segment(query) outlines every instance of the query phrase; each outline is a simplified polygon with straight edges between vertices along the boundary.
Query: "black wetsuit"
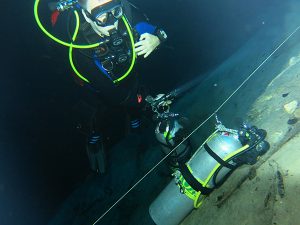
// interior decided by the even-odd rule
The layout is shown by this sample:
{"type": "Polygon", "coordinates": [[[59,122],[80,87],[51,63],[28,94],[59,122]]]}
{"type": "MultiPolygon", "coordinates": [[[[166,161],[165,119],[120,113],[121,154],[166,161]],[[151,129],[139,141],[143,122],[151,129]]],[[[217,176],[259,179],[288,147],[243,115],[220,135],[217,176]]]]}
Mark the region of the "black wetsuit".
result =
{"type": "MultiPolygon", "coordinates": [[[[108,74],[103,70],[103,63],[105,57],[111,53],[111,46],[110,41],[105,47],[108,53],[102,52],[101,51],[102,46],[93,49],[83,50],[74,50],[74,63],[83,76],[88,79],[91,83],[82,82],[84,86],[91,90],[95,97],[97,107],[96,114],[93,119],[93,125],[90,132],[95,133],[99,133],[106,136],[110,129],[110,123],[115,120],[115,116],[124,117],[124,113],[130,116],[130,120],[138,119],[140,111],[143,106],[143,102],[139,102],[138,95],[144,93],[141,93],[139,81],[139,76],[134,67],[128,76],[119,82],[115,83],[112,80],[121,76],[127,71],[131,64],[132,54],[132,45],[125,25],[123,21],[119,19],[118,32],[124,41],[122,50],[124,53],[124,46],[127,46],[128,60],[123,63],[115,64],[114,65],[112,73],[108,74]]],[[[158,28],[148,23],[143,15],[135,9],[126,1],[122,1],[124,14],[131,28],[131,31],[134,38],[134,42],[138,42],[139,36],[143,33],[148,33],[156,35],[158,28]]],[[[86,23],[81,26],[82,28],[79,33],[78,40],[90,43],[96,43],[102,40],[100,36],[96,33],[88,23],[86,23]]]]}

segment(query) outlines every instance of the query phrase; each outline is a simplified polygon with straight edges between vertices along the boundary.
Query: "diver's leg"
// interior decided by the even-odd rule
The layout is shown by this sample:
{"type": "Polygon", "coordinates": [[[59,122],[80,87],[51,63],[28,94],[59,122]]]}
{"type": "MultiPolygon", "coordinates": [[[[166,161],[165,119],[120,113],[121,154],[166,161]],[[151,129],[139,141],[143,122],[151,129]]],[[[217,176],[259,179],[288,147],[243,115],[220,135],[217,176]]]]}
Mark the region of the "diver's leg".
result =
{"type": "Polygon", "coordinates": [[[129,107],[128,110],[129,117],[130,123],[130,131],[134,133],[139,133],[141,130],[141,111],[140,113],[141,109],[139,108],[133,107],[129,107]]]}
{"type": "Polygon", "coordinates": [[[145,104],[146,88],[143,86],[137,86],[137,87],[133,93],[133,94],[127,103],[126,108],[126,109],[128,113],[130,127],[130,131],[134,133],[139,133],[143,127],[144,123],[142,125],[143,119],[141,119],[145,117],[145,104]]]}
{"type": "Polygon", "coordinates": [[[88,137],[86,149],[87,149],[87,154],[89,159],[90,165],[91,170],[97,173],[101,173],[101,174],[105,173],[106,167],[106,155],[104,149],[102,137],[97,133],[95,132],[88,137]]]}
{"type": "Polygon", "coordinates": [[[105,149],[104,144],[104,139],[105,127],[101,125],[104,123],[102,123],[105,118],[105,114],[107,114],[107,108],[103,103],[99,103],[97,107],[97,110],[91,122],[91,128],[90,133],[87,139],[87,143],[86,147],[89,160],[90,164],[90,167],[94,172],[102,174],[105,173],[107,164],[107,158],[105,149]]]}

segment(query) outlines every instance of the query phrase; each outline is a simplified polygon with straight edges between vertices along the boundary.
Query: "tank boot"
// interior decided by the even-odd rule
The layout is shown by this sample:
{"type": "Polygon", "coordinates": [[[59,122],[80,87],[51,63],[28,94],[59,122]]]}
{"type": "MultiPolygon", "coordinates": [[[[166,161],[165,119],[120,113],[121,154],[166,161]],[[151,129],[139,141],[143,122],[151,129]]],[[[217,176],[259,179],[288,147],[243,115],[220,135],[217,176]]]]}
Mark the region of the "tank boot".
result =
{"type": "Polygon", "coordinates": [[[104,174],[106,170],[106,156],[104,147],[103,142],[100,135],[96,134],[92,134],[88,139],[86,148],[91,170],[98,174],[104,174]]]}

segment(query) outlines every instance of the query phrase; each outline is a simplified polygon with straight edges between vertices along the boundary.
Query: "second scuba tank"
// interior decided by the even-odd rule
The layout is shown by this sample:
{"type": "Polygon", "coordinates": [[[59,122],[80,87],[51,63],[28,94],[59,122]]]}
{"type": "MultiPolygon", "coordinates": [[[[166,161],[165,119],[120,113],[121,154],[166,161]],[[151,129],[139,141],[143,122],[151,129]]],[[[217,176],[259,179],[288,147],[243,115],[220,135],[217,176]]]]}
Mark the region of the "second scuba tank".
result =
{"type": "Polygon", "coordinates": [[[242,130],[235,130],[226,128],[218,121],[216,129],[196,151],[190,159],[185,161],[177,161],[178,167],[173,174],[174,178],[169,184],[152,203],[149,208],[150,216],[157,225],[177,225],[185,218],[192,209],[200,207],[206,195],[210,194],[214,189],[221,185],[232,172],[239,166],[243,164],[254,164],[259,156],[265,153],[269,148],[268,142],[264,141],[266,134],[264,130],[249,126],[243,125],[242,130]]]}

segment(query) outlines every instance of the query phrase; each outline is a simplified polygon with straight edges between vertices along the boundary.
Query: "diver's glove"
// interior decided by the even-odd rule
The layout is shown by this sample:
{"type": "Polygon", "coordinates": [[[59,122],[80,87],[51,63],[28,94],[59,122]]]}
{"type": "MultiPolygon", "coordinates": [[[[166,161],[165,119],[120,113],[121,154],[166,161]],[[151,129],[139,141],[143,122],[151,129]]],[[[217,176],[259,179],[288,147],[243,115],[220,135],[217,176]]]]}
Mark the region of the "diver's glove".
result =
{"type": "Polygon", "coordinates": [[[143,55],[145,59],[148,56],[159,46],[160,42],[159,38],[157,36],[147,33],[145,33],[141,35],[139,40],[136,44],[135,42],[135,50],[138,56],[143,55]]]}

